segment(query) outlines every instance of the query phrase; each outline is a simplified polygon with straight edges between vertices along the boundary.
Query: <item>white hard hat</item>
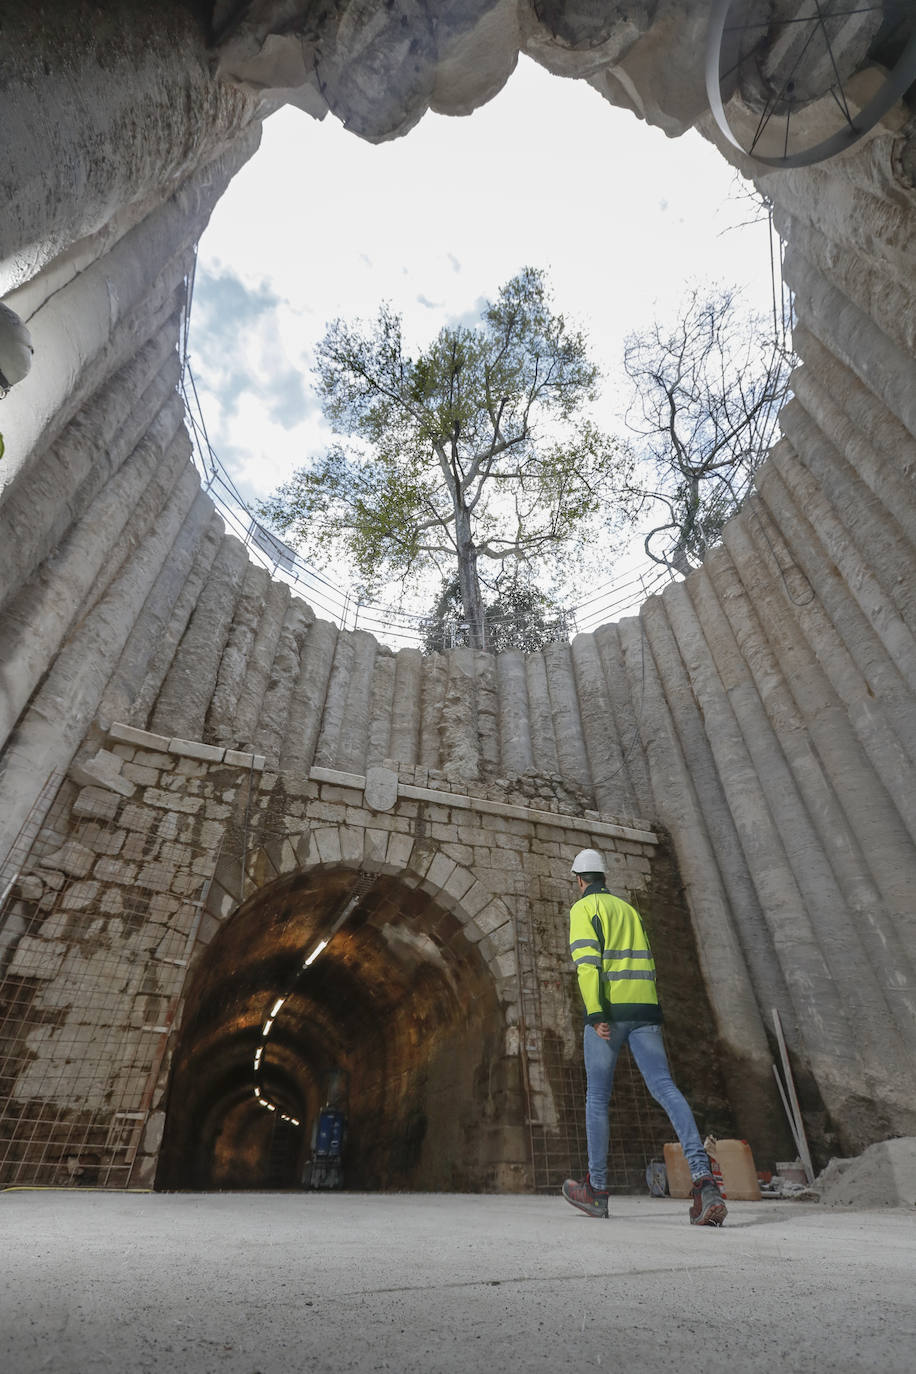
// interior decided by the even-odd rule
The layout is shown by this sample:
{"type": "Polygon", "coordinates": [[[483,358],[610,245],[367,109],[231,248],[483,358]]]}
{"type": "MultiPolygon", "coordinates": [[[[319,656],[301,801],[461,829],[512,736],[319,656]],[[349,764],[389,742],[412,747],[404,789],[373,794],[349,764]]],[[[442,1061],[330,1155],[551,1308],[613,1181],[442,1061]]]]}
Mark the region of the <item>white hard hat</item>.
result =
{"type": "Polygon", "coordinates": [[[572,864],[571,873],[575,875],[586,873],[605,873],[604,857],[598,851],[591,849],[586,849],[577,854],[572,864]]]}
{"type": "Polygon", "coordinates": [[[30,372],[33,350],[30,333],[17,314],[5,305],[0,304],[0,395],[21,380],[30,372]]]}

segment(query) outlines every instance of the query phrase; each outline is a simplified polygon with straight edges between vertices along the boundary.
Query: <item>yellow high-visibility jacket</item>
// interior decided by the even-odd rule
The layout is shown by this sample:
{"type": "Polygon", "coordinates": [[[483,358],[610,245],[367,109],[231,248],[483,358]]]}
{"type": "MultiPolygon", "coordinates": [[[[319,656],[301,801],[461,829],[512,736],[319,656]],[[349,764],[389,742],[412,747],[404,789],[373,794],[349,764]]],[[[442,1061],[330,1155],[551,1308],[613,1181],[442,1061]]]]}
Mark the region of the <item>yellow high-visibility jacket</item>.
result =
{"type": "Polygon", "coordinates": [[[640,916],[634,908],[599,885],[593,883],[572,907],[570,913],[570,952],[575,966],[587,1024],[628,1020],[661,1023],[662,1017],[657,992],[654,960],[640,916]]]}

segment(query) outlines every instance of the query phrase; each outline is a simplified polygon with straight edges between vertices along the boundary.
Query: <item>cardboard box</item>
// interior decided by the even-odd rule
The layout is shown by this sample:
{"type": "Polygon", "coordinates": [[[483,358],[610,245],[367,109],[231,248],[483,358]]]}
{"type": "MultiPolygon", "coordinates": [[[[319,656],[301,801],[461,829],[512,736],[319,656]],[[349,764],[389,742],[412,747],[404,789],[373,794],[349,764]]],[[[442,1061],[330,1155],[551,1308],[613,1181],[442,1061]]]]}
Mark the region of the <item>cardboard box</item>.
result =
{"type": "MultiPolygon", "coordinates": [[[[729,1201],[760,1201],[761,1197],[756,1170],[751,1150],[747,1142],[739,1140],[709,1140],[706,1144],[707,1152],[718,1167],[721,1177],[723,1194],[729,1201]]],[[[679,1143],[664,1144],[664,1156],[668,1180],[669,1196],[677,1198],[690,1198],[692,1182],[688,1166],[679,1143]]]]}

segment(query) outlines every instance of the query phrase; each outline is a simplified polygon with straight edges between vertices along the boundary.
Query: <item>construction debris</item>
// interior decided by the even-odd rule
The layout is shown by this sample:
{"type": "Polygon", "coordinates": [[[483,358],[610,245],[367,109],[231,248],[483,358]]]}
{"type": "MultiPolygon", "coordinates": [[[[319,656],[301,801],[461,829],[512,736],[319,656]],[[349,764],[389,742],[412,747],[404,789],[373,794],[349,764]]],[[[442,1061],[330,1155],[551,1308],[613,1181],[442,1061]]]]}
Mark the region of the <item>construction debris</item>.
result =
{"type": "Polygon", "coordinates": [[[866,1208],[916,1206],[916,1137],[902,1137],[876,1143],[859,1156],[851,1159],[836,1158],[831,1160],[806,1195],[817,1198],[823,1206],[866,1208]]]}

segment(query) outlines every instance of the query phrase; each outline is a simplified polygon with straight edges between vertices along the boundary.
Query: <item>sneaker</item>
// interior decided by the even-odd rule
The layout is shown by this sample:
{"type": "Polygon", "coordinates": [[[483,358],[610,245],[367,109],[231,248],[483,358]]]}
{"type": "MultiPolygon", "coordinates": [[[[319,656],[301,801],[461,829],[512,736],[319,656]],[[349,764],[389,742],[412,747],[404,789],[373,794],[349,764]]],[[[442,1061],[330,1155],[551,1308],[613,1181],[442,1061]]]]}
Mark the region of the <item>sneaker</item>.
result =
{"type": "Polygon", "coordinates": [[[692,1181],[692,1202],[689,1215],[691,1225],[721,1226],[727,1214],[727,1208],[714,1178],[710,1174],[692,1181]]]}
{"type": "Polygon", "coordinates": [[[569,1203],[590,1217],[601,1218],[608,1218],[608,1194],[606,1190],[594,1190],[587,1173],[585,1179],[581,1181],[567,1179],[562,1186],[562,1194],[569,1203]]]}

